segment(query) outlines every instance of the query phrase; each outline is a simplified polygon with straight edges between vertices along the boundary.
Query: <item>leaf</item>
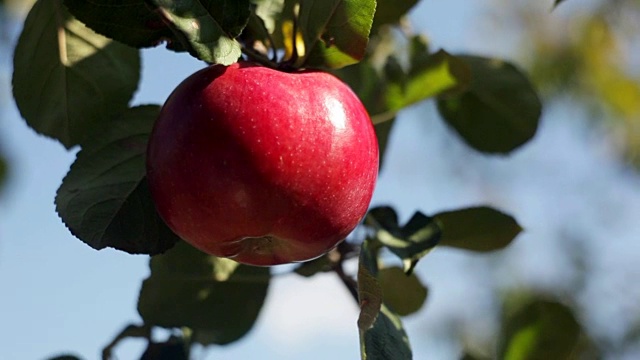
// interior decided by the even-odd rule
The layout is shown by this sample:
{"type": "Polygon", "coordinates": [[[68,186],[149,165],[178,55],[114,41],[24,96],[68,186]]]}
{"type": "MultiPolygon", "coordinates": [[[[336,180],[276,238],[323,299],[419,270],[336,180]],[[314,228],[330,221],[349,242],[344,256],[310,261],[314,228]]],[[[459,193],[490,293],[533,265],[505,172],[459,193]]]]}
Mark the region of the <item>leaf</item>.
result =
{"type": "Polygon", "coordinates": [[[320,67],[337,68],[356,63],[364,57],[373,20],[376,4],[376,0],[301,0],[299,19],[299,23],[304,39],[304,55],[299,63],[304,67],[320,67]]]}
{"type": "Polygon", "coordinates": [[[90,132],[108,122],[112,116],[124,110],[137,87],[140,75],[140,58],[137,50],[98,35],[70,16],[62,5],[61,0],[41,0],[36,2],[27,17],[14,54],[13,92],[18,108],[30,127],[39,133],[57,139],[68,148],[81,143],[90,132]]]}
{"type": "Polygon", "coordinates": [[[404,270],[407,274],[411,273],[419,260],[431,251],[440,242],[440,228],[436,222],[431,218],[417,211],[412,218],[401,228],[397,223],[397,216],[392,208],[386,207],[379,207],[370,210],[365,219],[366,223],[376,229],[376,239],[380,242],[403,261],[404,270]]]}
{"type": "Polygon", "coordinates": [[[469,85],[471,77],[469,67],[462,61],[450,55],[442,49],[436,53],[420,59],[417,54],[412,54],[412,67],[406,76],[406,80],[402,82],[392,80],[388,85],[387,92],[387,105],[389,109],[396,111],[405,107],[434,96],[452,93],[453,92],[460,92],[469,85]]]}
{"type": "Polygon", "coordinates": [[[250,0],[151,0],[157,7],[162,16],[184,35],[191,48],[190,53],[197,58],[206,62],[227,65],[236,62],[241,55],[240,45],[235,39],[246,25],[250,16],[250,0]]]}
{"type": "Polygon", "coordinates": [[[285,2],[284,0],[253,0],[251,1],[255,6],[255,12],[263,21],[265,26],[269,33],[274,33],[276,29],[276,23],[282,13],[284,8],[285,2]]]}
{"type": "Polygon", "coordinates": [[[472,80],[468,90],[458,96],[444,96],[438,100],[438,109],[443,118],[448,122],[469,145],[479,151],[489,153],[507,153],[519,147],[531,139],[536,133],[542,109],[541,103],[532,85],[524,74],[514,66],[504,61],[473,56],[459,56],[459,58],[467,62],[471,68],[472,80]]]}
{"type": "Polygon", "coordinates": [[[397,314],[401,316],[406,316],[416,312],[420,309],[426,300],[428,291],[415,274],[415,273],[408,275],[404,273],[403,269],[396,267],[388,267],[380,270],[378,274],[378,280],[382,289],[384,303],[397,314]]]}
{"type": "Polygon", "coordinates": [[[579,344],[581,328],[575,317],[569,308],[557,302],[541,299],[532,299],[510,314],[506,314],[503,324],[501,343],[499,349],[499,358],[507,360],[563,359],[570,359],[579,344]]]}
{"type": "Polygon", "coordinates": [[[300,264],[296,267],[294,271],[295,273],[304,277],[310,277],[318,273],[323,272],[327,272],[332,270],[331,263],[326,253],[325,255],[309,261],[304,262],[300,264]]]}
{"type": "Polygon", "coordinates": [[[360,251],[358,273],[357,272],[358,291],[359,305],[361,311],[357,322],[361,337],[374,323],[380,310],[382,303],[382,290],[377,280],[378,267],[377,264],[377,250],[372,247],[371,241],[367,239],[363,244],[360,251]]]}
{"type": "Polygon", "coordinates": [[[371,360],[409,360],[413,358],[410,343],[401,321],[399,317],[383,304],[379,314],[373,327],[366,331],[364,335],[364,341],[361,341],[362,355],[362,359],[371,360]]]}
{"type": "Polygon", "coordinates": [[[361,247],[358,271],[358,291],[359,303],[361,311],[358,320],[358,325],[360,338],[361,358],[371,360],[400,360],[412,358],[411,350],[408,338],[403,328],[400,318],[390,310],[382,301],[382,289],[376,277],[379,275],[377,262],[378,258],[378,248],[371,240],[366,239],[361,247]]]}
{"type": "Polygon", "coordinates": [[[159,12],[145,0],[121,0],[117,2],[109,0],[63,0],[72,15],[96,32],[107,37],[137,48],[152,47],[166,41],[170,47],[178,46],[179,49],[183,49],[180,44],[179,39],[165,22],[159,12]]]}
{"type": "Polygon", "coordinates": [[[406,15],[413,6],[417,4],[418,0],[377,0],[377,5],[372,28],[375,29],[386,24],[395,24],[399,23],[402,17],[406,15]]]}
{"type": "Polygon", "coordinates": [[[141,106],[127,110],[109,126],[98,132],[83,147],[59,189],[56,198],[56,210],[72,234],[96,250],[110,247],[132,253],[158,254],[168,249],[179,239],[166,226],[157,214],[145,178],[145,155],[147,139],[159,111],[159,106],[141,106]]]}
{"type": "Polygon", "coordinates": [[[166,342],[149,342],[140,360],[189,360],[189,348],[190,344],[185,343],[184,339],[173,336],[171,336],[166,342]]]}
{"type": "Polygon", "coordinates": [[[265,299],[269,283],[269,268],[248,266],[238,264],[230,274],[227,260],[208,255],[183,242],[179,242],[176,246],[165,254],[152,257],[150,263],[151,275],[143,282],[138,301],[138,311],[146,324],[170,328],[188,327],[193,330],[195,340],[204,345],[215,344],[224,345],[240,339],[252,328],[259,314],[265,299]]]}
{"type": "Polygon", "coordinates": [[[476,207],[459,210],[439,213],[433,216],[441,229],[442,233],[439,245],[459,248],[469,250],[483,252],[491,251],[501,249],[509,245],[513,240],[522,230],[520,226],[514,218],[490,207],[476,207]]]}

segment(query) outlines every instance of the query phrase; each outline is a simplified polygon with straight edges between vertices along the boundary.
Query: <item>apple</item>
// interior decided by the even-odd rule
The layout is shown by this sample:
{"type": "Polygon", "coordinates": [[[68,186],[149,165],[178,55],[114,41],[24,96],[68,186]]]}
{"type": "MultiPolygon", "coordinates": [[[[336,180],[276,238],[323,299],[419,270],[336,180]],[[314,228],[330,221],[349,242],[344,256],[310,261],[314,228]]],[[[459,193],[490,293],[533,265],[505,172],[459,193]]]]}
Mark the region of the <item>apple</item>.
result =
{"type": "Polygon", "coordinates": [[[230,258],[245,264],[265,266],[313,259],[331,250],[355,228],[367,211],[375,185],[378,171],[378,144],[370,117],[359,99],[348,86],[332,75],[321,71],[305,70],[286,72],[243,61],[229,66],[213,65],[192,74],[177,87],[164,104],[150,137],[147,152],[147,180],[159,215],[173,231],[185,241],[208,254],[230,258]]]}

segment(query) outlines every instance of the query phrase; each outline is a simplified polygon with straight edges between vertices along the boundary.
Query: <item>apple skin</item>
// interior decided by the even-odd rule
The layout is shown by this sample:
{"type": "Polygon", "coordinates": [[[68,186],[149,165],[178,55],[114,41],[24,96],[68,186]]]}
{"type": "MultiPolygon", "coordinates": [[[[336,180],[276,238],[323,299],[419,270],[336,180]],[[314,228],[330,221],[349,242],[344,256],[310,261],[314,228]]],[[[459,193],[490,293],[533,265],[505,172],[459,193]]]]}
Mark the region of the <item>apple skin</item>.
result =
{"type": "Polygon", "coordinates": [[[158,213],[170,228],[185,241],[208,254],[231,258],[244,264],[264,266],[309,260],[328,252],[348,235],[365,215],[373,193],[378,173],[378,143],[370,117],[359,99],[348,86],[332,75],[318,71],[283,72],[249,62],[240,62],[229,66],[213,65],[196,72],[181,83],[168,98],[154,126],[147,148],[147,178],[158,213]]]}

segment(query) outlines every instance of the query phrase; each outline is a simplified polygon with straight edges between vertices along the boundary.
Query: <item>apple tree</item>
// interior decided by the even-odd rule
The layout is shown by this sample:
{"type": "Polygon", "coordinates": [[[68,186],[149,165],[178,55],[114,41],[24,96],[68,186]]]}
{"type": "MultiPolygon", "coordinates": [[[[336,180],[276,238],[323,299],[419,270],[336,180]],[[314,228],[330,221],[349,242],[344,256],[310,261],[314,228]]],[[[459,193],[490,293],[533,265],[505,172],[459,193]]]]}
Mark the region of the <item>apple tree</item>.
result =
{"type": "MultiPolygon", "coordinates": [[[[463,143],[487,155],[506,155],[534,137],[543,106],[526,75],[515,65],[504,60],[434,49],[423,34],[413,33],[404,15],[419,1],[409,0],[37,0],[27,17],[14,54],[13,95],[23,118],[34,131],[59,141],[66,149],[80,149],[54,200],[59,216],[73,235],[96,250],[112,248],[132,254],[150,254],[150,275],[141,285],[137,307],[143,323],[129,325],[102,351],[107,360],[120,340],[129,337],[147,338],[148,346],[141,359],[187,359],[192,344],[225,345],[241,339],[252,328],[267,296],[271,274],[269,267],[248,265],[251,261],[237,262],[220,253],[213,254],[200,251],[162,213],[149,180],[147,146],[165,99],[153,104],[131,106],[131,100],[140,82],[140,49],[158,46],[202,60],[203,68],[230,69],[238,62],[278,73],[270,81],[312,73],[330,74],[350,87],[366,110],[367,126],[374,129],[381,171],[388,138],[401,110],[422,101],[435,101],[441,118],[463,143]],[[150,334],[155,327],[176,329],[169,339],[156,340],[150,334]]],[[[362,311],[353,331],[359,331],[362,359],[412,359],[409,337],[402,325],[402,317],[418,311],[426,300],[428,291],[413,270],[435,246],[449,246],[467,251],[486,252],[504,248],[523,230],[513,217],[487,205],[429,214],[417,210],[408,222],[400,223],[392,204],[368,209],[369,193],[361,213],[356,213],[357,230],[311,256],[282,258],[296,261],[294,272],[307,278],[323,271],[337,274],[362,311]],[[343,264],[358,260],[357,274],[350,274],[343,264]],[[392,254],[402,266],[393,266],[383,254],[392,254]]],[[[565,307],[552,301],[533,300],[520,306],[506,321],[501,352],[508,359],[508,354],[539,351],[530,341],[521,347],[518,334],[538,323],[532,341],[555,342],[559,337],[545,337],[553,328],[546,322],[549,316],[563,318],[570,330],[552,355],[570,353],[581,330],[565,307]]],[[[226,111],[252,113],[258,105],[231,99],[209,120],[216,122],[226,111]]],[[[217,184],[237,184],[224,173],[213,174],[202,161],[203,173],[211,174],[217,184]]],[[[334,170],[333,165],[321,167],[311,157],[305,171],[314,168],[320,177],[334,170]]],[[[339,217],[356,204],[343,203],[326,217],[339,217]]],[[[215,223],[219,232],[228,232],[225,224],[215,217],[202,219],[196,220],[215,223]]],[[[232,205],[220,194],[216,205],[220,210],[232,205]]],[[[292,107],[312,106],[292,96],[292,107]]],[[[260,215],[239,220],[249,228],[260,215]]],[[[349,143],[362,142],[367,134],[360,132],[349,143]]],[[[207,191],[207,185],[192,189],[197,195],[207,191]]],[[[247,138],[242,138],[243,147],[255,148],[247,138]]],[[[263,131],[256,139],[279,135],[263,131]]],[[[261,100],[280,96],[275,89],[261,100]]],[[[330,115],[312,121],[334,121],[330,115]]],[[[229,141],[222,137],[212,137],[214,142],[229,141]]],[[[311,126],[312,131],[322,131],[320,126],[311,126]]],[[[239,120],[227,126],[241,126],[239,120]]],[[[187,105],[182,111],[193,114],[187,105]]]]}

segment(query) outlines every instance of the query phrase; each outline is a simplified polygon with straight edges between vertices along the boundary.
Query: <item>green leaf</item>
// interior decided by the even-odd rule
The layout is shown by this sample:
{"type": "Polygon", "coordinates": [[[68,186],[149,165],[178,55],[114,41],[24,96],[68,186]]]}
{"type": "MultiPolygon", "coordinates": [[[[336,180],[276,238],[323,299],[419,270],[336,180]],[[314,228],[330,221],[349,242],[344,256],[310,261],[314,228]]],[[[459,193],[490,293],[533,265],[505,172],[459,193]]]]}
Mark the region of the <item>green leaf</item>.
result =
{"type": "Polygon", "coordinates": [[[442,234],[439,245],[459,248],[469,250],[483,252],[491,251],[501,249],[510,244],[513,240],[522,230],[520,226],[514,218],[490,207],[476,207],[459,210],[439,213],[434,215],[434,219],[442,230],[442,234]]]}
{"type": "Polygon", "coordinates": [[[180,43],[180,38],[165,24],[161,15],[144,0],[123,0],[116,2],[109,0],[63,0],[72,15],[96,32],[107,37],[137,48],[156,46],[165,41],[170,48],[184,49],[180,43]]]}
{"type": "Polygon", "coordinates": [[[303,35],[305,48],[305,54],[299,63],[306,67],[320,67],[337,68],[356,63],[364,57],[373,20],[376,4],[376,0],[301,0],[299,19],[300,29],[303,35]]]}
{"type": "Polygon", "coordinates": [[[165,342],[156,342],[150,341],[147,346],[140,360],[189,360],[189,349],[190,344],[185,343],[184,339],[172,336],[165,342]]]}
{"type": "Polygon", "coordinates": [[[377,263],[379,247],[373,241],[366,239],[361,247],[358,271],[358,291],[359,303],[361,311],[357,322],[360,336],[361,358],[369,360],[403,360],[412,358],[410,344],[399,317],[388,308],[383,302],[383,295],[382,288],[377,279],[379,272],[377,263]]]}
{"type": "Polygon", "coordinates": [[[442,49],[436,53],[421,58],[414,52],[411,57],[412,61],[412,66],[404,81],[394,81],[393,77],[387,87],[387,105],[389,109],[396,111],[413,104],[434,96],[463,91],[470,84],[470,71],[466,63],[449,54],[442,49]]]}
{"type": "Polygon", "coordinates": [[[276,24],[280,16],[283,11],[285,2],[284,0],[250,0],[255,6],[255,12],[262,20],[266,28],[270,34],[274,33],[276,30],[276,24]]]}
{"type": "Polygon", "coordinates": [[[431,218],[417,211],[412,218],[403,227],[399,227],[397,220],[397,216],[392,208],[388,207],[378,207],[370,210],[365,219],[366,223],[376,229],[376,239],[380,242],[403,261],[404,270],[407,274],[411,273],[419,260],[431,251],[440,242],[440,228],[436,222],[431,218]]]}
{"type": "Polygon", "coordinates": [[[331,263],[326,253],[325,255],[309,261],[302,263],[295,268],[294,272],[304,277],[310,277],[320,272],[327,272],[332,270],[331,263]]]}
{"type": "Polygon", "coordinates": [[[72,234],[95,249],[110,247],[132,253],[154,254],[163,252],[171,247],[179,239],[167,227],[156,212],[145,177],[145,156],[147,140],[159,111],[159,106],[140,106],[127,111],[85,143],[59,189],[56,198],[56,210],[72,234]]]}
{"type": "Polygon", "coordinates": [[[581,328],[571,310],[564,305],[554,301],[539,299],[533,299],[505,316],[499,350],[499,358],[507,360],[565,359],[571,359],[579,343],[581,328]]]}
{"type": "Polygon", "coordinates": [[[83,141],[89,132],[109,121],[112,116],[124,110],[137,87],[140,74],[140,58],[137,50],[99,35],[71,17],[62,5],[61,0],[41,0],[36,2],[27,17],[14,54],[13,92],[18,108],[30,127],[42,134],[57,139],[68,148],[78,144],[83,141]]]}
{"type": "Polygon", "coordinates": [[[138,311],[146,324],[170,328],[188,327],[194,331],[194,340],[204,345],[215,344],[224,345],[240,339],[251,329],[259,314],[266,296],[270,277],[269,268],[236,264],[230,273],[229,259],[223,259],[208,255],[183,242],[179,242],[176,246],[165,254],[152,257],[150,263],[151,275],[143,282],[138,301],[138,311]]]}
{"type": "Polygon", "coordinates": [[[178,30],[183,34],[190,47],[190,53],[198,59],[211,63],[228,65],[236,62],[241,55],[240,45],[235,39],[246,25],[250,16],[250,0],[151,0],[158,8],[159,13],[178,30]]]}
{"type": "Polygon", "coordinates": [[[384,303],[397,314],[401,316],[406,316],[416,312],[422,307],[427,298],[428,291],[415,274],[415,273],[408,275],[399,267],[388,267],[380,270],[378,274],[378,280],[382,289],[384,303]]]}
{"type": "Polygon", "coordinates": [[[542,109],[541,102],[532,85],[524,74],[513,65],[500,60],[484,58],[473,56],[460,56],[459,58],[467,62],[471,68],[472,80],[468,89],[460,95],[454,96],[443,96],[438,102],[438,110],[443,117],[459,134],[468,144],[477,150],[488,153],[507,153],[519,147],[531,139],[536,133],[542,109]]]}
{"type": "Polygon", "coordinates": [[[377,280],[378,269],[377,262],[377,256],[378,252],[369,239],[365,239],[360,251],[358,272],[357,275],[359,304],[361,311],[357,322],[361,337],[361,341],[363,335],[374,323],[380,310],[382,303],[382,289],[377,280]]]}
{"type": "Polygon", "coordinates": [[[409,360],[413,358],[409,339],[404,329],[400,318],[387,307],[383,304],[379,314],[373,327],[366,331],[364,335],[364,340],[360,343],[363,350],[362,355],[362,360],[409,360]]]}
{"type": "Polygon", "coordinates": [[[373,24],[373,28],[375,29],[382,25],[389,24],[395,24],[399,23],[402,17],[406,15],[413,6],[417,4],[418,0],[377,0],[377,5],[373,24]]]}

